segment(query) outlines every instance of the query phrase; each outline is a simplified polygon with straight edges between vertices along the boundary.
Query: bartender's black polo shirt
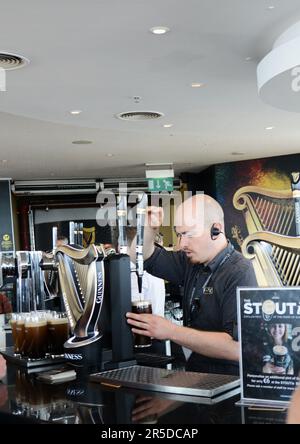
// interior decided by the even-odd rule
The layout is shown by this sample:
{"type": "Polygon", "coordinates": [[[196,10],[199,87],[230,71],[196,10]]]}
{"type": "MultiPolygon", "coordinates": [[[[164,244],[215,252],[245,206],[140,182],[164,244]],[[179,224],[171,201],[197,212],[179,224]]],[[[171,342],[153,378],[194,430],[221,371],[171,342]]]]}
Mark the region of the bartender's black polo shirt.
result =
{"type": "MultiPolygon", "coordinates": [[[[184,325],[200,330],[215,332],[226,332],[237,341],[237,314],[236,291],[237,287],[256,287],[257,283],[253,267],[250,261],[245,258],[230,244],[205,267],[200,264],[191,264],[184,252],[173,252],[157,247],[151,257],[145,263],[145,268],[149,273],[184,287],[183,304],[184,325]],[[208,276],[211,277],[207,283],[208,276]]],[[[209,358],[193,352],[187,363],[186,369],[192,371],[226,374],[239,374],[238,362],[209,358]]]]}

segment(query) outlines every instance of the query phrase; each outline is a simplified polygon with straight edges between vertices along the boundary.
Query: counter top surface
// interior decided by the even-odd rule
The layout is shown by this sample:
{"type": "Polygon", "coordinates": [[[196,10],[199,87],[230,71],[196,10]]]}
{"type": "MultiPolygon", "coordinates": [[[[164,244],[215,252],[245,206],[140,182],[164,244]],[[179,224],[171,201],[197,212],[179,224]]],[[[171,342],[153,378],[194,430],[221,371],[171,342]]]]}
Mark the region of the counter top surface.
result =
{"type": "Polygon", "coordinates": [[[213,398],[203,398],[192,396],[182,396],[123,387],[119,388],[103,385],[98,382],[91,382],[86,378],[51,385],[38,381],[36,372],[30,373],[26,369],[13,365],[8,365],[6,373],[2,371],[2,383],[0,383],[0,422],[34,422],[72,424],[192,424],[198,425],[202,424],[285,423],[286,411],[268,411],[236,406],[240,395],[230,396],[230,392],[224,396],[213,398]]]}

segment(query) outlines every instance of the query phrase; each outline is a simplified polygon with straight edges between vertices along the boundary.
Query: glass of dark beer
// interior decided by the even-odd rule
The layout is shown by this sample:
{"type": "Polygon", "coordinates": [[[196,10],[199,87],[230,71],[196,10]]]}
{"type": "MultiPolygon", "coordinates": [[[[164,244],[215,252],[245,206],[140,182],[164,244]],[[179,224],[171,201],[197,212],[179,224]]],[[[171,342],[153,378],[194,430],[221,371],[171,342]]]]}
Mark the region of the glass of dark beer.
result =
{"type": "MultiPolygon", "coordinates": [[[[16,316],[15,334],[15,340],[14,344],[15,354],[23,356],[24,354],[25,334],[25,321],[28,315],[28,313],[21,313],[16,316]]],[[[13,330],[13,325],[12,328],[13,330]]]]}
{"type": "MultiPolygon", "coordinates": [[[[140,301],[132,301],[132,312],[138,314],[144,314],[142,313],[152,314],[152,306],[150,301],[142,300],[138,300],[140,301]]],[[[151,337],[139,334],[133,334],[134,340],[134,347],[137,348],[142,348],[149,347],[152,345],[152,341],[151,337]]]]}
{"type": "Polygon", "coordinates": [[[68,319],[66,313],[54,313],[48,320],[48,351],[51,356],[56,356],[64,354],[64,344],[67,340],[69,336],[69,326],[68,319]]]}
{"type": "Polygon", "coordinates": [[[24,355],[30,359],[41,359],[45,358],[47,346],[47,320],[37,315],[33,315],[25,320],[25,334],[24,355]]]}
{"type": "Polygon", "coordinates": [[[13,313],[11,318],[10,323],[12,334],[13,343],[14,347],[14,352],[17,356],[19,353],[17,341],[17,333],[16,329],[17,325],[17,314],[15,313],[13,313]]]}

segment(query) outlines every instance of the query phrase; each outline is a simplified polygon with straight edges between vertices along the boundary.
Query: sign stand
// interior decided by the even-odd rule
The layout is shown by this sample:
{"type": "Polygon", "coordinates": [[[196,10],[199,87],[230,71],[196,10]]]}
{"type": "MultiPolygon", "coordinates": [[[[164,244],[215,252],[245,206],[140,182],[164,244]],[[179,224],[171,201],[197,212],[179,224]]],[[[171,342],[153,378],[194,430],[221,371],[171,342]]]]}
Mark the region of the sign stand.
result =
{"type": "Polygon", "coordinates": [[[283,287],[279,288],[238,288],[238,320],[240,352],[241,398],[240,405],[248,405],[262,407],[286,407],[290,400],[296,387],[300,385],[299,373],[300,369],[300,289],[296,287],[283,287]]]}

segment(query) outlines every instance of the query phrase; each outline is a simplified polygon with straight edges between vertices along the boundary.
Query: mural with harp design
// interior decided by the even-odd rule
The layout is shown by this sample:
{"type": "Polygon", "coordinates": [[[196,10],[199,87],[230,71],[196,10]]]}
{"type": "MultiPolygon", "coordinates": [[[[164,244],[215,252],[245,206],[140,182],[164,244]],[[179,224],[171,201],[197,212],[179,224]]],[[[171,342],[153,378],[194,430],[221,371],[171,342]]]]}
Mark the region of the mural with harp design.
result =
{"type": "Polygon", "coordinates": [[[240,248],[244,256],[252,260],[259,286],[300,286],[300,155],[294,155],[274,158],[249,161],[220,165],[216,167],[216,196],[224,209],[227,229],[227,233],[235,245],[240,248]],[[233,171],[240,172],[235,175],[233,171]]]}
{"type": "Polygon", "coordinates": [[[300,191],[300,173],[291,173],[291,189],[279,191],[254,186],[242,187],[235,194],[233,198],[234,207],[244,213],[249,234],[243,242],[241,248],[245,257],[252,259],[259,285],[264,286],[298,286],[300,282],[300,222],[299,213],[300,191]]]}

